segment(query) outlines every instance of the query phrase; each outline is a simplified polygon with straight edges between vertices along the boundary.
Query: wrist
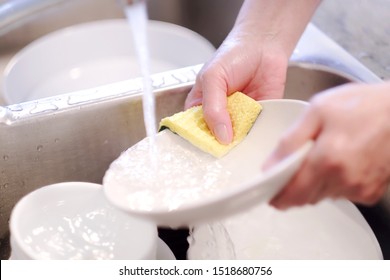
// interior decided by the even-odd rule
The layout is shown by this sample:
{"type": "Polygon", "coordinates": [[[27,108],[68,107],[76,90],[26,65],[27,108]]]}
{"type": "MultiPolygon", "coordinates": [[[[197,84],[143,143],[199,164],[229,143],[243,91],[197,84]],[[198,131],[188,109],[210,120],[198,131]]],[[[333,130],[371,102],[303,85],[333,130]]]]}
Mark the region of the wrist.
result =
{"type": "Polygon", "coordinates": [[[290,57],[295,46],[295,44],[289,44],[285,42],[283,36],[275,30],[253,31],[257,27],[254,25],[248,25],[247,21],[244,25],[239,24],[234,26],[227,39],[230,42],[234,42],[243,46],[247,46],[246,48],[250,47],[258,53],[259,57],[266,57],[270,59],[275,59],[281,62],[285,62],[286,65],[290,57]]]}
{"type": "Polygon", "coordinates": [[[265,0],[246,0],[243,5],[238,16],[232,31],[233,36],[250,37],[252,42],[258,45],[264,44],[279,48],[289,59],[298,41],[319,4],[322,0],[275,0],[271,1],[265,0]]]}

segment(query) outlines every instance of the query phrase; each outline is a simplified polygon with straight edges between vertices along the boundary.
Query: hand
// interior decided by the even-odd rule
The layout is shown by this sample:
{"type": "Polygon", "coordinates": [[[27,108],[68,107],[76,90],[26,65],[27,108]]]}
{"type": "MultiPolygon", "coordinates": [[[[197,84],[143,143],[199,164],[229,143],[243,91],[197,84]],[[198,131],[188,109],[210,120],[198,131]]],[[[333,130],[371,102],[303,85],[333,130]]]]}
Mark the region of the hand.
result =
{"type": "Polygon", "coordinates": [[[236,91],[240,91],[257,100],[262,99],[281,98],[283,94],[289,55],[280,50],[278,46],[273,46],[271,38],[262,41],[263,43],[250,34],[246,34],[237,30],[228,37],[217,51],[213,59],[203,67],[198,76],[195,84],[188,96],[185,103],[186,108],[203,103],[204,117],[210,129],[219,141],[224,144],[232,142],[233,134],[231,121],[227,109],[227,103],[226,96],[236,91]]]}
{"type": "Polygon", "coordinates": [[[204,118],[209,128],[220,143],[229,144],[233,138],[232,124],[226,106],[226,96],[236,91],[241,91],[257,100],[261,99],[278,98],[283,97],[288,60],[297,42],[321,0],[297,0],[293,1],[277,0],[270,1],[264,0],[245,0],[241,8],[232,30],[211,61],[205,65],[199,74],[195,85],[189,94],[185,104],[185,108],[203,103],[204,118]]]}
{"type": "Polygon", "coordinates": [[[336,88],[317,95],[312,99],[311,104],[300,120],[282,138],[278,147],[266,163],[265,168],[269,168],[294,151],[309,139],[315,140],[314,145],[300,169],[283,190],[272,199],[271,204],[277,208],[283,209],[308,203],[313,204],[325,198],[346,198],[354,202],[369,205],[376,203],[384,194],[390,179],[390,82],[377,85],[348,85],[336,88]]]}

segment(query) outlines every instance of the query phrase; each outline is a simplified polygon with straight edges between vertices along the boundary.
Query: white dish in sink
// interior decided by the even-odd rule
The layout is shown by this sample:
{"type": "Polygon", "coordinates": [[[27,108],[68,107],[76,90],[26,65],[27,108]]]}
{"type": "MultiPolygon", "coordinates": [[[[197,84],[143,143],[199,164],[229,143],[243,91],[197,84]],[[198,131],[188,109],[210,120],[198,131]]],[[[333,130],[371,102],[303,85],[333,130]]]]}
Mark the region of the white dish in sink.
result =
{"type": "MultiPolygon", "coordinates": [[[[125,19],[115,19],[113,20],[104,20],[76,25],[53,32],[36,40],[17,53],[9,62],[4,72],[3,83],[3,98],[8,105],[96,87],[141,76],[135,51],[130,27],[125,19]]],[[[200,35],[186,28],[170,23],[150,20],[147,25],[150,54],[151,74],[204,63],[212,56],[215,50],[212,44],[200,35]]]]}
{"type": "Polygon", "coordinates": [[[379,260],[383,258],[380,246],[372,230],[360,212],[351,202],[344,200],[325,200],[314,206],[310,205],[290,209],[286,211],[279,211],[266,204],[259,205],[243,213],[223,219],[209,225],[198,225],[193,232],[192,237],[195,241],[190,246],[188,253],[188,259],[243,259],[294,260],[323,260],[327,259],[340,260],[379,260]]]}
{"type": "Polygon", "coordinates": [[[280,137],[295,121],[305,110],[307,103],[302,101],[294,100],[268,100],[261,102],[263,109],[249,133],[242,142],[226,155],[218,159],[200,150],[181,137],[167,130],[158,133],[155,140],[156,146],[155,153],[151,154],[152,147],[150,138],[146,138],[124,152],[118,159],[114,161],[106,172],[103,181],[105,195],[112,204],[131,214],[151,220],[160,226],[177,227],[212,221],[247,209],[260,203],[266,203],[283,187],[298,169],[313,143],[309,142],[273,168],[264,172],[261,171],[262,165],[277,144],[280,137]]]}

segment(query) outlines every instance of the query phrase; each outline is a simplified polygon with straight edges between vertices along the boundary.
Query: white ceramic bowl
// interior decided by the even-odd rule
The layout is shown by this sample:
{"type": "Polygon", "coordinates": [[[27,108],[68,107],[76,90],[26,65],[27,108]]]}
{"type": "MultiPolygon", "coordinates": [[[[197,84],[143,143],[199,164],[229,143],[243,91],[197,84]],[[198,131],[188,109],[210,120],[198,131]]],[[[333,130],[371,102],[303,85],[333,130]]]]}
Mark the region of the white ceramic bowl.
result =
{"type": "Polygon", "coordinates": [[[261,204],[243,213],[238,214],[211,224],[197,226],[192,233],[188,255],[188,259],[234,259],[297,260],[366,260],[370,259],[377,260],[383,259],[381,249],[375,235],[366,221],[359,211],[351,202],[344,200],[334,201],[326,200],[314,206],[310,205],[291,209],[287,211],[279,211],[266,204],[261,204]]]}
{"type": "Polygon", "coordinates": [[[12,259],[156,259],[158,243],[157,228],[154,224],[126,214],[110,205],[104,197],[101,185],[82,182],[69,182],[51,185],[37,189],[24,197],[17,203],[12,212],[10,222],[12,259]]]}
{"type": "MultiPolygon", "coordinates": [[[[139,68],[130,27],[125,19],[114,19],[81,24],[66,28],[47,35],[33,42],[24,48],[13,57],[4,71],[3,84],[3,98],[7,104],[13,104],[99,86],[140,76],[139,68]]],[[[150,21],[147,28],[150,52],[151,73],[162,72],[179,68],[203,63],[212,56],[215,50],[211,43],[197,33],[183,27],[169,23],[157,21],[150,21]]]]}

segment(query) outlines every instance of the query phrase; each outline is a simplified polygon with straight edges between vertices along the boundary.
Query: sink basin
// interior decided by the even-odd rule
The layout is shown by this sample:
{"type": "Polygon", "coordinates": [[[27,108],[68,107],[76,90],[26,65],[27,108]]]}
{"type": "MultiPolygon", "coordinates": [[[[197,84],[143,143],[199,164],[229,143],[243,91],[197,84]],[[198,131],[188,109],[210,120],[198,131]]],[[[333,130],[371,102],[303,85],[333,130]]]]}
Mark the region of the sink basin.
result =
{"type": "MultiPolygon", "coordinates": [[[[0,107],[0,259],[7,259],[10,254],[8,221],[12,208],[21,197],[39,187],[63,181],[83,181],[101,183],[103,175],[111,162],[118,157],[120,153],[145,137],[140,87],[140,78],[93,89],[61,95],[56,97],[0,107]]],[[[326,37],[313,26],[309,26],[292,57],[288,71],[285,97],[306,100],[319,91],[353,81],[373,82],[379,79],[326,37]]],[[[185,98],[194,82],[201,65],[194,66],[154,75],[152,80],[156,97],[156,116],[157,122],[162,118],[182,110],[185,98]]],[[[381,246],[385,260],[390,258],[390,194],[381,203],[374,207],[366,208],[359,208],[373,229],[381,246]]],[[[185,253],[185,248],[178,248],[177,254],[185,253]]]]}

